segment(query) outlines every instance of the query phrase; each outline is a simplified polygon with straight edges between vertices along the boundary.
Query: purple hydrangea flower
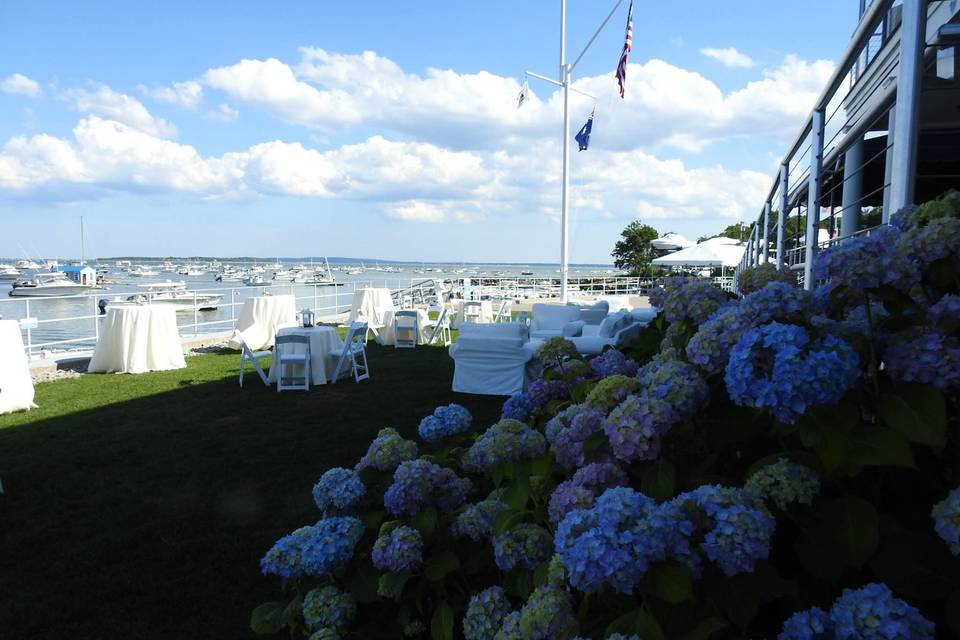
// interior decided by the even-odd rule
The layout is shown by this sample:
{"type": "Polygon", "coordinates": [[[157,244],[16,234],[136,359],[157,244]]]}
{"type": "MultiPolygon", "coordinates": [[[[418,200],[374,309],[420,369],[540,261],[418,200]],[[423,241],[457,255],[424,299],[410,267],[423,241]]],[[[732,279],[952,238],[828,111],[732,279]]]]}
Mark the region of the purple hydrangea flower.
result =
{"type": "Polygon", "coordinates": [[[603,493],[606,489],[617,486],[625,486],[629,483],[626,475],[617,465],[610,463],[593,463],[583,467],[576,472],[572,478],[558,485],[551,496],[548,507],[548,515],[551,522],[555,524],[559,522],[570,512],[579,509],[586,509],[593,506],[595,497],[603,493]]]}
{"type": "Polygon", "coordinates": [[[406,515],[411,516],[428,507],[435,507],[442,511],[452,511],[464,503],[472,485],[468,479],[458,477],[453,470],[439,466],[426,460],[415,460],[401,463],[395,472],[393,484],[388,488],[384,496],[384,503],[388,511],[396,516],[406,515]]]}
{"type": "Polygon", "coordinates": [[[929,308],[927,314],[928,323],[946,335],[954,333],[960,324],[960,296],[952,294],[948,294],[943,296],[940,300],[929,308]]]}
{"type": "Polygon", "coordinates": [[[525,393],[521,392],[517,392],[510,396],[503,406],[501,416],[502,419],[512,419],[522,422],[526,422],[533,411],[533,409],[525,393]]]}
{"type": "Polygon", "coordinates": [[[623,375],[614,375],[601,380],[591,389],[583,403],[605,413],[620,404],[629,395],[638,391],[640,387],[639,381],[634,378],[623,375]]]}
{"type": "Polygon", "coordinates": [[[616,349],[609,349],[600,355],[591,359],[589,365],[594,375],[601,379],[616,375],[635,376],[639,367],[637,363],[633,360],[628,358],[620,351],[616,349]]]}
{"type": "Polygon", "coordinates": [[[365,487],[359,476],[355,471],[342,468],[332,468],[323,474],[313,488],[313,497],[317,506],[322,512],[345,511],[355,508],[362,499],[366,492],[365,487]]]}
{"type": "Polygon", "coordinates": [[[543,435],[519,421],[506,419],[496,423],[477,439],[463,457],[463,469],[474,472],[487,472],[505,463],[534,458],[543,455],[546,449],[546,442],[543,435]]]}
{"type": "Polygon", "coordinates": [[[418,431],[421,438],[428,442],[435,442],[441,439],[461,434],[469,430],[472,420],[470,412],[464,407],[458,404],[451,404],[446,406],[437,407],[433,414],[422,419],[418,431]]]}
{"type": "Polygon", "coordinates": [[[901,238],[900,230],[888,225],[875,230],[870,235],[850,238],[819,253],[814,269],[814,278],[831,280],[831,287],[842,289],[844,297],[862,299],[863,292],[890,285],[906,292],[917,280],[916,268],[895,249],[901,238]]]}
{"type": "Polygon", "coordinates": [[[498,497],[490,497],[485,500],[474,504],[467,505],[456,518],[451,526],[451,530],[454,535],[460,537],[468,537],[475,541],[485,540],[491,537],[493,529],[493,521],[498,514],[507,509],[507,505],[502,502],[498,497]]]}
{"type": "Polygon", "coordinates": [[[882,355],[886,371],[893,380],[905,382],[915,382],[932,384],[942,391],[948,391],[960,387],[960,342],[957,338],[944,336],[937,332],[928,331],[921,333],[903,333],[892,337],[882,355]]]}
{"type": "Polygon", "coordinates": [[[312,526],[300,528],[277,541],[261,560],[261,569],[264,574],[271,574],[286,578],[292,578],[304,576],[318,576],[335,571],[348,563],[352,557],[356,545],[362,535],[364,527],[358,518],[346,516],[337,516],[322,519],[312,526]]]}
{"type": "Polygon", "coordinates": [[[584,444],[589,437],[603,428],[604,415],[601,411],[585,404],[578,404],[570,407],[556,415],[547,423],[545,431],[546,439],[550,444],[556,460],[562,465],[568,468],[575,468],[583,465],[585,461],[584,444]]]}
{"type": "Polygon", "coordinates": [[[405,573],[417,570],[422,565],[423,541],[419,532],[408,526],[400,526],[384,534],[379,536],[374,545],[372,552],[372,560],[375,567],[382,570],[397,573],[405,573]]]}
{"type": "Polygon", "coordinates": [[[922,616],[919,611],[902,600],[896,598],[886,585],[878,583],[872,583],[855,590],[845,589],[830,611],[829,616],[834,635],[839,640],[934,640],[934,624],[922,616]]]}
{"type": "Polygon", "coordinates": [[[729,303],[729,299],[724,292],[714,285],[710,280],[700,279],[695,279],[682,285],[669,294],[664,303],[663,310],[665,319],[671,323],[686,321],[696,325],[703,323],[708,318],[719,308],[729,303]]]}
{"type": "Polygon", "coordinates": [[[830,622],[828,613],[816,607],[796,613],[785,622],[782,631],[778,636],[778,640],[832,640],[833,635],[830,629],[830,622]]]}
{"type": "Polygon", "coordinates": [[[771,537],[777,524],[758,495],[751,491],[715,485],[704,485],[684,496],[698,506],[707,518],[706,533],[700,546],[708,558],[718,566],[725,575],[730,576],[753,571],[756,562],[768,556],[771,537]]]}
{"type": "Polygon", "coordinates": [[[342,591],[335,586],[330,585],[308,591],[303,600],[302,613],[307,627],[311,629],[325,628],[337,631],[345,629],[355,617],[356,611],[356,603],[351,595],[342,591]]]}
{"type": "Polygon", "coordinates": [[[526,392],[527,401],[532,410],[540,409],[552,400],[564,399],[569,395],[569,388],[565,382],[561,380],[548,380],[538,379],[531,382],[526,392]]]}
{"type": "Polygon", "coordinates": [[[471,597],[463,621],[464,640],[493,640],[503,623],[504,618],[514,611],[503,588],[495,585],[471,597]]]}
{"type": "Polygon", "coordinates": [[[394,428],[385,428],[380,431],[370,446],[367,452],[356,466],[357,471],[368,467],[372,467],[380,471],[393,471],[402,462],[415,459],[418,455],[418,448],[416,442],[402,438],[394,428]]]}
{"type": "Polygon", "coordinates": [[[551,538],[549,532],[539,525],[528,523],[520,523],[494,537],[493,542],[496,565],[502,570],[509,570],[520,565],[531,570],[551,556],[552,552],[551,538]]]}
{"type": "Polygon", "coordinates": [[[934,520],[934,527],[936,532],[948,545],[952,554],[960,556],[960,486],[951,491],[945,499],[933,506],[931,514],[934,520]]]}
{"type": "Polygon", "coordinates": [[[682,286],[695,279],[691,277],[677,276],[672,276],[658,280],[652,287],[648,294],[648,299],[651,306],[658,309],[662,309],[669,295],[682,286]]]}

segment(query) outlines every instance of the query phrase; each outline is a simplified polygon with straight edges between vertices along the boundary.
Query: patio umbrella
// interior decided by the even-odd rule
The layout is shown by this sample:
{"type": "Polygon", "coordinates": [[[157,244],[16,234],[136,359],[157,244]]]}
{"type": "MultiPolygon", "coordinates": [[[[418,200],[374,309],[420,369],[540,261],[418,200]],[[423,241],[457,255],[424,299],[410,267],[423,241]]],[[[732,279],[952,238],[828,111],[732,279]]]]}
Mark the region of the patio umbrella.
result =
{"type": "Polygon", "coordinates": [[[741,245],[731,245],[720,243],[701,243],[652,260],[652,264],[660,266],[711,266],[736,267],[741,261],[745,248],[741,245]]]}
{"type": "Polygon", "coordinates": [[[676,233],[669,232],[652,241],[651,245],[654,249],[661,250],[673,250],[684,249],[695,245],[694,242],[676,233]]]}

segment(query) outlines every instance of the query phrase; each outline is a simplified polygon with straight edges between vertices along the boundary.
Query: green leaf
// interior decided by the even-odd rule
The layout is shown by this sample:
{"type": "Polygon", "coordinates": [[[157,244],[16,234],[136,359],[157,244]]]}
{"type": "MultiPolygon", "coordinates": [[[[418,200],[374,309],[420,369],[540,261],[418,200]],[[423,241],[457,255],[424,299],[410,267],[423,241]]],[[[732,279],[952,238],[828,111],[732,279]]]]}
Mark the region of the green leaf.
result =
{"type": "Polygon", "coordinates": [[[494,517],[493,524],[493,534],[498,535],[518,524],[523,521],[526,515],[526,511],[517,509],[507,509],[499,513],[494,517]]]}
{"type": "Polygon", "coordinates": [[[429,507],[417,513],[411,520],[411,523],[421,534],[425,538],[430,538],[435,530],[437,518],[437,512],[433,507],[429,507]]]}
{"type": "Polygon", "coordinates": [[[530,469],[531,475],[547,476],[550,472],[551,468],[550,456],[546,455],[534,459],[530,461],[530,469]]]}
{"type": "Polygon", "coordinates": [[[449,551],[440,551],[427,558],[424,565],[424,574],[427,579],[436,582],[442,581],[446,575],[460,567],[460,561],[457,555],[449,551]]]}
{"type": "Polygon", "coordinates": [[[854,431],[850,438],[850,453],[848,457],[849,461],[852,465],[852,475],[859,471],[859,466],[889,466],[914,467],[914,460],[912,450],[908,441],[899,433],[893,430],[875,425],[866,425],[854,431]]]}
{"type": "Polygon", "coordinates": [[[820,436],[816,448],[816,452],[821,464],[827,473],[832,473],[842,466],[847,459],[849,454],[851,443],[850,435],[839,431],[835,432],[825,431],[820,436]]]}
{"type": "Polygon", "coordinates": [[[759,597],[753,588],[750,574],[738,575],[719,583],[720,587],[714,589],[715,595],[719,596],[724,611],[729,619],[741,628],[746,628],[756,615],[759,609],[759,597]]]}
{"type": "Polygon", "coordinates": [[[288,603],[275,601],[264,603],[256,607],[251,614],[250,627],[254,633],[262,635],[269,635],[278,633],[283,625],[282,621],[283,615],[288,603]]]}
{"type": "Polygon", "coordinates": [[[731,625],[725,620],[718,617],[709,617],[700,621],[698,625],[691,631],[681,636],[680,640],[709,640],[712,636],[720,631],[727,629],[731,625]]]}
{"type": "Polygon", "coordinates": [[[363,523],[367,531],[378,531],[385,516],[385,511],[381,510],[373,510],[363,515],[363,523]]]}
{"type": "Polygon", "coordinates": [[[454,612],[446,601],[441,601],[434,611],[431,621],[431,634],[432,640],[453,640],[454,616],[454,612]]]}
{"type": "Polygon", "coordinates": [[[815,575],[828,580],[837,580],[845,567],[861,568],[876,551],[879,544],[879,519],[875,508],[868,502],[856,496],[847,495],[838,499],[818,501],[815,511],[820,518],[819,523],[814,527],[803,530],[796,543],[796,551],[806,569],[815,575]]]}
{"type": "Polygon", "coordinates": [[[540,563],[535,569],[533,575],[533,582],[535,587],[543,586],[546,583],[549,576],[549,571],[550,561],[549,560],[540,563]]]}
{"type": "Polygon", "coordinates": [[[660,458],[644,471],[641,483],[641,490],[645,494],[659,502],[666,501],[673,497],[675,485],[675,470],[673,465],[666,459],[660,458]]]}
{"type": "Polygon", "coordinates": [[[524,509],[530,494],[530,486],[528,476],[522,475],[509,484],[503,492],[502,497],[502,501],[510,507],[516,509],[524,509]]]}
{"type": "Polygon", "coordinates": [[[645,640],[665,640],[664,632],[657,621],[652,615],[640,608],[637,608],[612,621],[607,627],[604,635],[608,636],[617,633],[628,635],[636,634],[645,640]]]}
{"type": "Polygon", "coordinates": [[[693,598],[692,578],[689,568],[681,564],[673,562],[667,562],[654,565],[649,569],[645,577],[644,583],[649,593],[666,602],[676,604],[693,598]]]}
{"type": "Polygon", "coordinates": [[[507,593],[521,599],[526,599],[533,589],[533,576],[530,571],[523,569],[513,569],[506,573],[502,583],[507,593]]]}
{"type": "Polygon", "coordinates": [[[385,573],[379,577],[377,594],[386,598],[391,598],[396,602],[400,601],[404,587],[411,577],[410,574],[385,573]]]}
{"type": "Polygon", "coordinates": [[[902,386],[899,394],[885,394],[879,399],[877,408],[878,414],[885,423],[906,437],[910,441],[940,449],[944,446],[947,435],[945,404],[942,394],[932,385],[915,384],[902,386]]]}
{"type": "Polygon", "coordinates": [[[955,572],[950,570],[954,565],[954,559],[940,539],[931,534],[904,531],[884,539],[878,552],[870,562],[870,566],[881,580],[889,585],[892,590],[907,597],[922,600],[940,599],[946,596],[953,588],[956,580],[955,572]]]}
{"type": "Polygon", "coordinates": [[[593,433],[584,440],[583,449],[584,454],[588,455],[595,452],[607,443],[607,439],[605,433],[601,430],[593,433]]]}
{"type": "Polygon", "coordinates": [[[378,591],[379,583],[379,573],[372,565],[368,559],[356,569],[349,580],[348,590],[357,602],[365,604],[374,602],[379,599],[378,591]]]}

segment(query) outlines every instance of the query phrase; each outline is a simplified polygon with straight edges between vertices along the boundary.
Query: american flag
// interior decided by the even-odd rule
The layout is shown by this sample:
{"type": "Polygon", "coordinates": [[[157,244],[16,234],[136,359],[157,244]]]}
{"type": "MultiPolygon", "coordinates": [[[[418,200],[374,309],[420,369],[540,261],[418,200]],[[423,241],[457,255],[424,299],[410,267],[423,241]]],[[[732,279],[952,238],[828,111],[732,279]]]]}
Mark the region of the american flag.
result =
{"type": "Polygon", "coordinates": [[[632,27],[632,10],[633,2],[631,1],[628,11],[625,41],[620,59],[616,71],[616,77],[618,81],[621,98],[623,98],[625,93],[626,67],[628,59],[628,55],[632,49],[633,28],[632,27]]]}

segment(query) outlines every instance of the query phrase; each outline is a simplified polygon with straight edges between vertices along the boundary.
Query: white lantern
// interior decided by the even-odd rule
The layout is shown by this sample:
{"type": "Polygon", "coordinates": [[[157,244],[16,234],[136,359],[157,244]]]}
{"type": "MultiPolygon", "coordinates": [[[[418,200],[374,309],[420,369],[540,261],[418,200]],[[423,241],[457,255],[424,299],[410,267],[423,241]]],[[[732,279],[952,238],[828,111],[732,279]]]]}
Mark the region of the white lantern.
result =
{"type": "Polygon", "coordinates": [[[302,326],[306,328],[314,326],[314,320],[315,316],[312,310],[308,308],[306,308],[301,311],[302,326]]]}

